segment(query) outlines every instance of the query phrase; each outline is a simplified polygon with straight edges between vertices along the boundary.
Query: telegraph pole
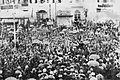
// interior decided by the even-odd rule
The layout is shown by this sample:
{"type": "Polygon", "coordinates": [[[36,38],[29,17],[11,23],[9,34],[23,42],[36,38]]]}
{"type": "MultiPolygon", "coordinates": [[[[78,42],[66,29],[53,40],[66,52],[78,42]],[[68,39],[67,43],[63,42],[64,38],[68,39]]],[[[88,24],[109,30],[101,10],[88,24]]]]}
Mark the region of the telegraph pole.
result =
{"type": "MultiPolygon", "coordinates": [[[[13,13],[13,17],[14,23],[13,22],[14,30],[14,48],[16,52],[16,31],[15,18],[15,12],[13,13]]],[[[14,6],[13,4],[13,9],[15,10],[14,6]]]]}

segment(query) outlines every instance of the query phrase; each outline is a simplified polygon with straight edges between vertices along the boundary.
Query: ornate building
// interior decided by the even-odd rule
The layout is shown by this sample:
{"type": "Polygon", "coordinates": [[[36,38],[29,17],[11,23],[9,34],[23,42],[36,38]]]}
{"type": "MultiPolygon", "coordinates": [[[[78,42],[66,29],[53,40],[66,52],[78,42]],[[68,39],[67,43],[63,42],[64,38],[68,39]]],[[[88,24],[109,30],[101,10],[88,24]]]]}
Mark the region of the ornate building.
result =
{"type": "MultiPolygon", "coordinates": [[[[15,18],[33,18],[34,20],[45,19],[43,18],[48,18],[56,20],[59,25],[70,25],[72,21],[77,20],[84,20],[86,18],[92,20],[96,20],[101,14],[108,14],[112,16],[118,17],[118,16],[120,12],[120,8],[119,10],[120,5],[119,4],[120,0],[0,0],[0,18],[13,18],[13,13],[15,18]],[[113,13],[117,14],[117,16],[113,14],[113,13]],[[5,13],[7,14],[4,14],[5,13]]],[[[105,15],[101,15],[103,16],[105,15]]]]}
{"type": "Polygon", "coordinates": [[[39,19],[48,18],[55,19],[59,25],[66,24],[68,25],[71,24],[72,21],[76,19],[77,20],[86,18],[84,16],[84,10],[85,10],[82,4],[86,1],[84,0],[0,0],[0,16],[1,14],[0,18],[12,18],[13,16],[13,11],[15,16],[15,17],[22,18],[31,18],[31,17],[35,19],[35,20],[39,19]],[[4,14],[2,13],[6,13],[6,15],[4,14]]]}

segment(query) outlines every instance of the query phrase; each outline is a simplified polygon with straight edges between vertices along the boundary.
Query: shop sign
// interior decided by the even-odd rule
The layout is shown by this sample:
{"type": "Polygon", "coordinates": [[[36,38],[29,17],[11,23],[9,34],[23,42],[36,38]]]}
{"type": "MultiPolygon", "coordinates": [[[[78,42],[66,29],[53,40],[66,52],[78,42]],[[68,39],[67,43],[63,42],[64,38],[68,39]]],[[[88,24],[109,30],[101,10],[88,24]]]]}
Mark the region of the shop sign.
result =
{"type": "Polygon", "coordinates": [[[3,5],[2,7],[1,5],[1,10],[10,9],[18,9],[19,6],[17,5],[3,5]]]}

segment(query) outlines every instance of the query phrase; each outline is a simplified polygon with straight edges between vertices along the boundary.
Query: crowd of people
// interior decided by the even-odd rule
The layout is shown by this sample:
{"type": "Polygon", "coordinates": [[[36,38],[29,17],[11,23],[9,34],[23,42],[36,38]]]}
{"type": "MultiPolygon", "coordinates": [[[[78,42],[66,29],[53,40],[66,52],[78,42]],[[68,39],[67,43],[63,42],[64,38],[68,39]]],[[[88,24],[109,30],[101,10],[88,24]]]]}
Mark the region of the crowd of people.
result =
{"type": "Polygon", "coordinates": [[[74,23],[73,26],[68,27],[68,26],[63,25],[56,28],[51,28],[55,25],[50,25],[39,23],[39,25],[34,24],[29,26],[30,27],[24,28],[21,24],[19,27],[16,32],[17,32],[17,38],[16,43],[12,40],[14,40],[14,34],[9,31],[4,31],[3,35],[5,35],[2,37],[5,37],[0,46],[0,80],[4,80],[9,77],[14,77],[17,79],[22,80],[26,80],[32,78],[36,79],[37,80],[107,80],[119,80],[120,78],[120,69],[119,38],[120,37],[119,28],[120,26],[115,24],[112,20],[109,20],[103,23],[99,22],[97,23],[90,21],[85,20],[84,22],[74,23]]]}

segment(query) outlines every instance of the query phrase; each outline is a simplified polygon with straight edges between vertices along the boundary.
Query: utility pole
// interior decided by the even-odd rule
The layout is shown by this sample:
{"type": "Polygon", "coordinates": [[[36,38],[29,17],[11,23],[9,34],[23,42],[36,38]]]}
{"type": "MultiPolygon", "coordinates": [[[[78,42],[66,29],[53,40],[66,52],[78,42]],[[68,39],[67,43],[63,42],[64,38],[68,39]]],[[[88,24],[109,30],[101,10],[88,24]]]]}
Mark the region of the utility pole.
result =
{"type": "MultiPolygon", "coordinates": [[[[16,31],[15,18],[15,14],[17,13],[13,12],[13,16],[14,24],[13,22],[14,30],[14,48],[16,52],[16,31]]],[[[13,4],[13,6],[14,11],[15,9],[13,4]]]]}

